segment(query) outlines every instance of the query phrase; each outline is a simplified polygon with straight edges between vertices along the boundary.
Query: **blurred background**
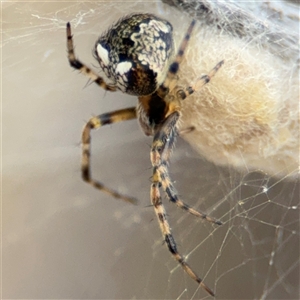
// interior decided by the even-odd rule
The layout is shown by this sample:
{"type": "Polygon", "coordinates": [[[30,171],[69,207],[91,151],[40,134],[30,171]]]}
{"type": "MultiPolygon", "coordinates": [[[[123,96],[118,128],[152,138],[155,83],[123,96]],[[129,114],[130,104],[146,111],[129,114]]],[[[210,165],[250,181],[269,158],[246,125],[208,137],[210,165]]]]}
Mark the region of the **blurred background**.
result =
{"type": "MultiPolygon", "coordinates": [[[[98,36],[120,17],[131,12],[153,12],[171,21],[176,37],[181,37],[190,21],[176,8],[158,1],[145,2],[100,2],[2,2],[2,247],[2,298],[7,299],[194,299],[210,298],[183,271],[173,259],[164,244],[149,197],[151,170],[149,155],[151,138],[144,136],[135,120],[104,127],[92,134],[92,171],[94,177],[123,193],[136,197],[140,201],[136,207],[114,199],[82,182],[80,171],[80,140],[82,127],[91,116],[137,104],[136,98],[120,93],[105,92],[70,67],[67,61],[65,27],[67,21],[71,22],[77,56],[85,63],[100,70],[92,56],[92,49],[98,36]]],[[[223,221],[223,226],[215,227],[182,212],[165,199],[169,219],[180,252],[185,256],[192,267],[216,293],[216,299],[293,299],[299,298],[299,178],[273,178],[262,172],[239,172],[230,167],[219,167],[205,160],[179,137],[171,162],[171,176],[180,195],[189,204],[223,221]]],[[[282,12],[297,13],[297,3],[282,12]]],[[[284,6],[290,3],[280,2],[284,6]]]]}

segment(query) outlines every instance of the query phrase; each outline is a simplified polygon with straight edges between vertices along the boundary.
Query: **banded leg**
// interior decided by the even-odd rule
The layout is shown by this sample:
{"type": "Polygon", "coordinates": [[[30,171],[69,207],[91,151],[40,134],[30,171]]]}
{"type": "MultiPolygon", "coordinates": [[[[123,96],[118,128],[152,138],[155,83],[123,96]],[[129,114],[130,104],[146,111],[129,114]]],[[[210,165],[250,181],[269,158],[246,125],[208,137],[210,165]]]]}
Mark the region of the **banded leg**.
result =
{"type": "Polygon", "coordinates": [[[171,82],[176,79],[176,75],[179,69],[179,66],[183,59],[184,53],[189,41],[192,32],[196,23],[197,22],[193,19],[182,41],[176,56],[174,60],[171,64],[170,66],[165,80],[160,87],[158,93],[161,94],[160,91],[164,94],[165,94],[167,90],[170,86],[171,82]]]}
{"type": "Polygon", "coordinates": [[[153,177],[153,181],[161,184],[163,189],[167,195],[170,201],[176,204],[180,208],[195,216],[206,220],[217,225],[222,225],[222,222],[211,217],[206,214],[196,210],[183,202],[183,201],[179,199],[177,192],[173,185],[167,168],[169,157],[171,153],[173,145],[174,145],[177,132],[176,128],[178,120],[180,116],[179,112],[175,111],[165,121],[154,136],[151,152],[151,159],[152,165],[154,169],[153,177]]]}
{"type": "Polygon", "coordinates": [[[164,191],[165,191],[170,201],[177,205],[180,208],[195,216],[206,220],[207,221],[217,225],[222,225],[222,222],[206,214],[191,207],[178,198],[178,195],[170,179],[170,177],[166,165],[163,164],[158,167],[157,168],[156,170],[159,175],[157,176],[160,178],[160,182],[164,191]]]}
{"type": "Polygon", "coordinates": [[[111,85],[106,84],[103,78],[99,76],[91,69],[85,65],[79,60],[76,57],[74,52],[74,48],[72,36],[71,31],[71,26],[69,22],[68,22],[66,26],[67,44],[68,58],[70,65],[74,68],[78,70],[88,77],[94,82],[104,89],[110,91],[116,91],[116,87],[111,85]]]}
{"type": "Polygon", "coordinates": [[[183,100],[187,97],[192,94],[196,91],[199,91],[203,86],[209,82],[210,82],[211,79],[217,72],[224,63],[224,60],[222,60],[207,74],[200,77],[199,77],[193,85],[186,87],[183,91],[182,89],[177,92],[179,97],[183,100]]]}
{"type": "Polygon", "coordinates": [[[212,296],[215,296],[214,293],[202,280],[191,268],[185,261],[182,255],[178,252],[175,240],[171,232],[171,229],[166,216],[166,212],[161,200],[161,198],[158,186],[159,182],[154,182],[151,186],[151,201],[155,211],[160,227],[164,240],[169,250],[175,259],[181,266],[188,275],[193,279],[208,293],[212,296]]]}
{"type": "Polygon", "coordinates": [[[82,134],[82,163],[81,168],[82,176],[83,180],[90,184],[96,188],[112,196],[134,204],[136,203],[136,199],[131,197],[125,196],[107,187],[100,182],[91,178],[90,164],[91,148],[91,135],[90,133],[92,129],[96,129],[102,126],[136,118],[136,108],[134,107],[125,109],[119,110],[113,112],[107,113],[91,118],[84,127],[82,134]]]}

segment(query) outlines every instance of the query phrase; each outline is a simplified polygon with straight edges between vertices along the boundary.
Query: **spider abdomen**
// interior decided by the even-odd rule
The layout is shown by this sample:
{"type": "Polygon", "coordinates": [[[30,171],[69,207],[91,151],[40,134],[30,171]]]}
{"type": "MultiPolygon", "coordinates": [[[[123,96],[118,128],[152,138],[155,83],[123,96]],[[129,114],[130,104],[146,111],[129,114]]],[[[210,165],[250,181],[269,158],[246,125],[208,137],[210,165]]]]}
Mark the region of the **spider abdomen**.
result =
{"type": "Polygon", "coordinates": [[[142,96],[151,94],[156,91],[165,78],[169,65],[170,58],[173,54],[174,50],[174,46],[172,34],[173,32],[172,26],[169,22],[151,14],[134,14],[125,17],[116,23],[105,33],[97,40],[94,50],[94,54],[102,69],[106,75],[118,89],[126,93],[138,96],[142,96]]]}

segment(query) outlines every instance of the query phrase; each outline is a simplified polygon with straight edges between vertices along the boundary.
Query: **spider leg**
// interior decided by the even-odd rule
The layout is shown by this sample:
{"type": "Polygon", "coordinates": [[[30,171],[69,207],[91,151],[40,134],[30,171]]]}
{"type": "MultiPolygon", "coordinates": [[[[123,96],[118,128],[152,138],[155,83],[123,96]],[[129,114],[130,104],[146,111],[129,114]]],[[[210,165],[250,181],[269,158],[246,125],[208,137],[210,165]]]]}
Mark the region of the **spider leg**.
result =
{"type": "Polygon", "coordinates": [[[176,129],[177,122],[180,116],[179,112],[175,111],[165,120],[163,124],[158,130],[154,136],[151,152],[151,161],[154,169],[153,180],[155,182],[159,182],[167,195],[170,201],[176,204],[180,208],[195,216],[206,220],[217,225],[222,225],[222,222],[211,217],[204,213],[194,209],[179,199],[178,194],[175,188],[172,183],[168,170],[168,162],[171,152],[172,148],[174,144],[177,133],[177,127],[176,129]]]}
{"type": "Polygon", "coordinates": [[[82,134],[82,161],[81,165],[82,179],[91,185],[100,190],[112,196],[134,204],[136,203],[136,199],[120,194],[112,189],[108,188],[100,182],[91,178],[90,164],[91,150],[91,135],[90,133],[92,129],[96,129],[102,126],[122,121],[134,119],[136,118],[136,107],[132,107],[112,112],[99,115],[100,116],[93,117],[88,121],[84,127],[82,134]]]}
{"type": "Polygon", "coordinates": [[[222,225],[222,222],[202,212],[191,207],[178,198],[178,195],[170,179],[166,165],[162,165],[157,168],[157,172],[158,172],[160,177],[162,186],[166,193],[170,201],[174,203],[180,208],[195,216],[206,220],[207,221],[217,225],[222,225]]]}
{"type": "Polygon", "coordinates": [[[155,211],[160,227],[164,240],[169,250],[175,259],[182,267],[187,274],[193,279],[208,293],[212,296],[215,296],[214,293],[202,280],[191,268],[186,262],[181,254],[178,252],[175,240],[171,232],[171,229],[166,216],[166,212],[161,200],[160,192],[159,191],[158,182],[154,182],[151,186],[151,201],[155,211]]]}
{"type": "Polygon", "coordinates": [[[110,91],[116,91],[116,87],[111,85],[106,84],[103,78],[99,76],[91,69],[85,65],[79,60],[77,59],[75,55],[74,50],[73,40],[71,32],[71,26],[69,22],[68,22],[66,26],[67,44],[68,58],[70,65],[74,68],[78,70],[88,77],[94,82],[104,89],[110,91]]]}
{"type": "Polygon", "coordinates": [[[186,87],[183,91],[182,89],[177,92],[177,95],[183,100],[187,97],[192,94],[196,91],[199,91],[203,86],[209,82],[210,82],[211,79],[217,72],[224,63],[224,60],[222,60],[207,74],[197,78],[196,82],[191,86],[186,87]]]}
{"type": "Polygon", "coordinates": [[[165,81],[160,85],[158,93],[161,94],[166,94],[166,92],[170,86],[171,82],[176,79],[176,75],[179,69],[179,66],[183,59],[184,53],[187,46],[193,29],[197,21],[193,20],[192,21],[182,41],[176,56],[174,60],[169,67],[169,68],[165,81]]]}

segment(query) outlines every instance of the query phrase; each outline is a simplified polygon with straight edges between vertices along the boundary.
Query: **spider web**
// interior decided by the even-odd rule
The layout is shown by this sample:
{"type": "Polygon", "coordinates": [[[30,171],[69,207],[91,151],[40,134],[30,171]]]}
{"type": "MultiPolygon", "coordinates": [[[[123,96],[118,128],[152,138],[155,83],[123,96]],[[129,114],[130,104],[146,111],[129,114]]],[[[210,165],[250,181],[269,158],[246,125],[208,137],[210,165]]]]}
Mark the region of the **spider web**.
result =
{"type": "MultiPolygon", "coordinates": [[[[143,136],[135,121],[104,128],[92,134],[93,175],[121,192],[137,197],[140,205],[134,207],[115,200],[83,184],[80,179],[80,132],[85,120],[92,115],[137,104],[136,99],[119,93],[105,93],[93,85],[85,87],[85,78],[71,71],[66,59],[65,22],[71,21],[76,53],[81,60],[89,65],[95,64],[91,51],[97,36],[119,17],[131,12],[152,12],[174,21],[176,40],[182,36],[187,25],[175,9],[154,0],[149,3],[105,1],[101,2],[2,2],[2,137],[3,152],[2,231],[2,298],[7,299],[188,299],[210,298],[183,271],[173,259],[163,243],[159,227],[149,201],[149,194],[151,170],[149,156],[150,139],[143,136]]],[[[177,189],[185,202],[221,220],[225,224],[217,227],[197,219],[175,208],[173,204],[164,201],[173,233],[179,249],[193,269],[216,293],[218,299],[298,299],[299,294],[299,180],[293,174],[297,169],[286,169],[282,177],[272,177],[262,170],[236,170],[231,166],[219,166],[203,159],[183,139],[179,139],[170,164],[171,175],[177,189]]],[[[286,6],[285,14],[297,15],[297,6],[286,6]]],[[[245,9],[253,9],[254,3],[242,2],[245,9]]],[[[280,13],[286,2],[277,2],[276,7],[280,13]]]]}

